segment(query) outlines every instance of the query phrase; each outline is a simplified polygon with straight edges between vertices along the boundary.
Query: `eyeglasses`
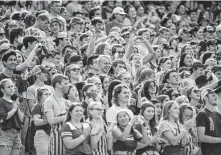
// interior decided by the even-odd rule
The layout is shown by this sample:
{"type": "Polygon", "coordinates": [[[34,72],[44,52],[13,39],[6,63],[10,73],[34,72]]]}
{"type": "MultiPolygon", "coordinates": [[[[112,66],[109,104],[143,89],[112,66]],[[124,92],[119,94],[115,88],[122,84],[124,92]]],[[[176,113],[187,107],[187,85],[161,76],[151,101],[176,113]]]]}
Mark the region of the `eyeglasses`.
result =
{"type": "Polygon", "coordinates": [[[79,73],[80,69],[81,68],[72,68],[74,69],[70,69],[75,72],[78,71],[79,73]]]}
{"type": "Polygon", "coordinates": [[[177,93],[173,94],[172,96],[177,97],[181,96],[181,94],[175,94],[177,93]]]}
{"type": "Polygon", "coordinates": [[[199,90],[193,90],[194,93],[201,93],[201,91],[199,90]]]}
{"type": "Polygon", "coordinates": [[[14,28],[12,27],[16,28],[18,26],[16,25],[8,25],[9,28],[14,28]]]}
{"type": "Polygon", "coordinates": [[[0,33],[0,36],[4,36],[6,34],[4,33],[0,33]]]}
{"type": "Polygon", "coordinates": [[[104,112],[104,109],[96,108],[90,110],[98,110],[96,111],[104,112]]]}

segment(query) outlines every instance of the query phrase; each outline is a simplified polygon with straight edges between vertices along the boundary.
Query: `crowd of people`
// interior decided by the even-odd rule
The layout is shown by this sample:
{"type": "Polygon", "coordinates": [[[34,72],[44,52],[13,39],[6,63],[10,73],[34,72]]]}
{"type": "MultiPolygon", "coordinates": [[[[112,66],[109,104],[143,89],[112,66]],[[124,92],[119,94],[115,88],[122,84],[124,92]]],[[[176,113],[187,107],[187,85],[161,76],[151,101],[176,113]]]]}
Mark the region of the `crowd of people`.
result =
{"type": "Polygon", "coordinates": [[[221,2],[217,1],[132,1],[110,0],[68,1],[60,0],[38,1],[33,0],[29,1],[22,0],[8,1],[0,1],[0,131],[0,154],[5,155],[115,155],[221,155],[221,149],[221,2]]]}

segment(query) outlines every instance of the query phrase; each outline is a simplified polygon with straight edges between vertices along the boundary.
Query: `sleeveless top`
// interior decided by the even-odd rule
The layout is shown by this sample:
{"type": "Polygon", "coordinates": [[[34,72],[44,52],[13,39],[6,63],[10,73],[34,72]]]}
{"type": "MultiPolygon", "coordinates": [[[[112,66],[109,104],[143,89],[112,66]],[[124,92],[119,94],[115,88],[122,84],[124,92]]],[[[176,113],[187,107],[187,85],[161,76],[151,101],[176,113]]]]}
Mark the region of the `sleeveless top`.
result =
{"type": "MultiPolygon", "coordinates": [[[[127,139],[127,140],[124,141],[118,140],[117,141],[113,143],[113,148],[114,152],[119,151],[127,151],[131,152],[135,151],[135,148],[136,150],[138,140],[137,135],[134,129],[131,129],[130,134],[127,139]]],[[[120,128],[120,129],[123,133],[123,129],[120,128]]]]}

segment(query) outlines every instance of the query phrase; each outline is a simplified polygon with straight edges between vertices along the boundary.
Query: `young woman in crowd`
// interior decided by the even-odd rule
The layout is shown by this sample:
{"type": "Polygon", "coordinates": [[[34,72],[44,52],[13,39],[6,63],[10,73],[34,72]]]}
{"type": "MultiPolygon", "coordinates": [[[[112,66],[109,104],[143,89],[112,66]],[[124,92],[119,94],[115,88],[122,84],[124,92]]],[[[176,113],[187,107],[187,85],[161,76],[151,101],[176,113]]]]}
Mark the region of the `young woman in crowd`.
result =
{"type": "MultiPolygon", "coordinates": [[[[179,105],[174,101],[168,101],[164,106],[162,118],[164,119],[159,123],[158,130],[158,135],[162,138],[166,140],[167,142],[164,146],[162,153],[164,154],[173,155],[185,155],[186,153],[182,146],[181,145],[181,141],[185,141],[188,133],[188,130],[193,127],[193,121],[191,120],[188,121],[183,125],[182,126],[179,122],[179,105]]],[[[185,145],[186,145],[186,143],[182,144],[185,145]]]]}
{"type": "Polygon", "coordinates": [[[36,97],[37,99],[37,104],[33,107],[32,112],[33,120],[35,125],[36,131],[34,138],[34,144],[36,151],[37,155],[48,155],[49,139],[51,127],[48,123],[45,114],[44,109],[44,105],[43,105],[46,98],[50,95],[51,95],[50,91],[46,88],[39,88],[37,91],[36,97]]]}
{"type": "Polygon", "coordinates": [[[80,98],[79,93],[75,85],[74,84],[70,84],[69,87],[68,92],[67,90],[67,94],[64,95],[64,98],[68,100],[70,103],[70,104],[75,103],[79,103],[80,102],[80,98]]]}
{"type": "Polygon", "coordinates": [[[94,129],[91,129],[88,123],[82,123],[81,121],[83,117],[83,109],[82,105],[78,104],[74,105],[71,105],[69,108],[66,120],[65,121],[61,134],[62,140],[64,143],[65,149],[65,153],[66,155],[70,155],[74,154],[79,155],[83,154],[84,155],[91,155],[93,154],[91,145],[95,142],[97,131],[91,131],[94,129]]]}
{"type": "MultiPolygon", "coordinates": [[[[148,144],[147,146],[141,149],[139,149],[136,151],[136,155],[141,155],[146,153],[147,154],[157,154],[157,151],[156,144],[164,141],[160,138],[155,136],[157,129],[156,130],[157,125],[156,116],[157,114],[155,110],[155,106],[153,104],[149,103],[146,103],[141,106],[140,116],[137,117],[140,117],[140,120],[144,121],[145,127],[145,131],[149,139],[148,144]]],[[[134,128],[138,130],[141,134],[142,132],[142,127],[140,123],[137,123],[134,128]]]]}
{"type": "Polygon", "coordinates": [[[116,119],[117,124],[113,129],[113,147],[114,155],[121,155],[134,154],[136,149],[140,149],[146,146],[146,144],[148,140],[147,133],[146,135],[144,123],[140,121],[142,130],[142,134],[135,129],[134,130],[133,126],[137,120],[138,122],[138,118],[139,117],[135,116],[132,118],[131,119],[130,115],[127,110],[123,109],[122,109],[117,112],[116,119]]]}
{"type": "Polygon", "coordinates": [[[147,80],[144,84],[142,93],[142,97],[146,97],[149,101],[153,99],[156,99],[157,94],[158,90],[158,88],[155,81],[153,80],[147,80]]]}
{"type": "Polygon", "coordinates": [[[20,153],[21,147],[22,147],[20,133],[21,135],[22,123],[24,122],[24,118],[25,118],[23,114],[19,108],[19,100],[17,99],[16,101],[12,101],[11,97],[13,96],[15,89],[14,83],[9,79],[3,79],[0,83],[0,92],[1,96],[0,101],[0,117],[1,121],[0,126],[1,126],[0,145],[0,152],[5,155],[17,155],[20,153]]]}

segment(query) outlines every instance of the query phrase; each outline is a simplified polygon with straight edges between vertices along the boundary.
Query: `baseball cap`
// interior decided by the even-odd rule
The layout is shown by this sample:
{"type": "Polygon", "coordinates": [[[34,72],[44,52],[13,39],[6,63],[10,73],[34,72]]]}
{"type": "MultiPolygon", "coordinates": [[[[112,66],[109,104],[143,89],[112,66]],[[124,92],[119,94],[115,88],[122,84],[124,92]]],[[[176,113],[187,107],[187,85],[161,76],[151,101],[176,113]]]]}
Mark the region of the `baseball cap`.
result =
{"type": "Polygon", "coordinates": [[[213,66],[211,70],[212,70],[213,73],[215,73],[220,70],[221,72],[221,65],[216,65],[214,66],[213,66]]]}
{"type": "Polygon", "coordinates": [[[164,49],[174,49],[170,46],[169,45],[169,44],[162,44],[163,48],[164,49]]]}
{"type": "Polygon", "coordinates": [[[207,26],[205,27],[203,32],[215,32],[214,28],[211,26],[207,26]]]}
{"type": "Polygon", "coordinates": [[[205,68],[204,64],[200,63],[202,62],[197,61],[192,64],[192,68],[205,68]]]}
{"type": "Polygon", "coordinates": [[[204,97],[206,96],[213,93],[218,93],[218,92],[220,89],[220,87],[219,87],[215,89],[206,88],[208,89],[203,90],[201,96],[202,94],[202,99],[206,98],[204,97]]]}
{"type": "Polygon", "coordinates": [[[212,45],[216,45],[217,43],[218,42],[214,39],[211,39],[207,41],[207,46],[212,45]]]}
{"type": "Polygon", "coordinates": [[[216,32],[221,32],[221,24],[216,27],[216,32]]]}
{"type": "Polygon", "coordinates": [[[180,29],[178,35],[179,33],[179,36],[183,34],[184,33],[191,33],[191,30],[184,28],[182,29],[180,29]]]}
{"type": "Polygon", "coordinates": [[[126,15],[126,13],[125,13],[123,8],[119,7],[116,7],[113,11],[112,13],[115,14],[119,14],[126,15]]]}
{"type": "Polygon", "coordinates": [[[34,67],[31,71],[31,76],[38,75],[36,74],[42,73],[40,72],[47,73],[50,69],[51,68],[46,68],[41,65],[38,65],[34,67]]]}

